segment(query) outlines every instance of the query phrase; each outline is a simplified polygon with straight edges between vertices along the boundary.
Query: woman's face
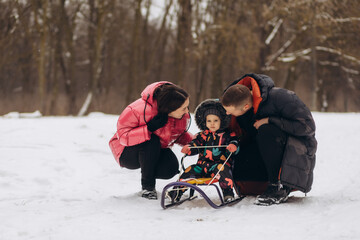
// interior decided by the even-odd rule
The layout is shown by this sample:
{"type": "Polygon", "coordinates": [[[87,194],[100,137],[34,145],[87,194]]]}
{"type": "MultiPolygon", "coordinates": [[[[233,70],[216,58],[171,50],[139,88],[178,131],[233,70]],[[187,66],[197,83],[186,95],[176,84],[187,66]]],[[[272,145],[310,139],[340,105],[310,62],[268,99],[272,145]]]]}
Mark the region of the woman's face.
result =
{"type": "Polygon", "coordinates": [[[189,108],[189,98],[187,98],[181,107],[172,112],[169,113],[168,116],[171,117],[178,119],[181,119],[185,113],[186,114],[189,113],[188,106],[189,108]]]}

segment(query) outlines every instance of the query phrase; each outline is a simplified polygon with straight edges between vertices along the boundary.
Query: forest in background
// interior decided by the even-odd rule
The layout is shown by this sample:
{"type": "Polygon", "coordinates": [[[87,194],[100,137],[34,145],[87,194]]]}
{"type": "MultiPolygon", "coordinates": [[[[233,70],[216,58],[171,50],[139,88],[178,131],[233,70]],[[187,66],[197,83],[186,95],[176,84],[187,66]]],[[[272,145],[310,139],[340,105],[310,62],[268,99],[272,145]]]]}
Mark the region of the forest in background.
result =
{"type": "Polygon", "coordinates": [[[138,98],[145,86],[153,82],[165,80],[180,85],[189,92],[192,112],[198,103],[207,98],[218,98],[228,84],[247,73],[262,73],[272,77],[276,86],[293,90],[313,111],[336,112],[360,111],[360,1],[355,0],[126,0],[0,0],[0,116],[12,111],[27,112],[38,110],[45,115],[82,115],[95,111],[114,114],[119,114],[126,105],[138,98]]]}

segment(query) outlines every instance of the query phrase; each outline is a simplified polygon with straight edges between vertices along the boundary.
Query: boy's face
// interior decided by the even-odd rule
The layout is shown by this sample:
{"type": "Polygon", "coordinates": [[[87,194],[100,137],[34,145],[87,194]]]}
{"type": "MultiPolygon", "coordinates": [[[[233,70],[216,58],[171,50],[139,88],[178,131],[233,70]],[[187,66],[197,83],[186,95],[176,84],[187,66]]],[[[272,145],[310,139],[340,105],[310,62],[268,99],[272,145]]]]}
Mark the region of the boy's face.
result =
{"type": "Polygon", "coordinates": [[[216,115],[210,114],[206,116],[206,126],[210,131],[215,132],[219,129],[220,129],[221,121],[219,117],[216,115]]]}
{"type": "Polygon", "coordinates": [[[242,106],[232,106],[234,105],[228,106],[223,106],[226,111],[226,114],[229,115],[236,116],[234,117],[240,116],[244,114],[251,108],[250,104],[246,104],[242,106]]]}

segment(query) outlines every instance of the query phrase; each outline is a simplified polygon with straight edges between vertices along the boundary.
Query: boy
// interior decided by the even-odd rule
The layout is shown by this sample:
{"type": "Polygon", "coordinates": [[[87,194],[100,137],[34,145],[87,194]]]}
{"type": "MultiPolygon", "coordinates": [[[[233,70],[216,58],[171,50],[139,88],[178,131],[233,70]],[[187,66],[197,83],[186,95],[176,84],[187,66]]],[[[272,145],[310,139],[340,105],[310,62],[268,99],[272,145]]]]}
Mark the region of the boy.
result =
{"type": "MultiPolygon", "coordinates": [[[[237,154],[238,142],[235,133],[231,133],[227,128],[229,124],[230,116],[226,115],[225,109],[222,106],[218,100],[209,99],[202,102],[195,111],[195,120],[197,125],[202,131],[197,134],[195,138],[189,144],[184,146],[181,151],[183,154],[194,155],[199,154],[199,158],[196,164],[189,166],[180,177],[180,181],[185,179],[192,178],[211,177],[212,179],[219,170],[219,173],[216,177],[222,190],[225,203],[234,200],[232,173],[233,162],[231,158],[224,164],[231,153],[237,154]],[[195,148],[198,146],[202,146],[206,148],[195,148]],[[223,146],[228,145],[227,147],[216,147],[219,146],[223,146]]],[[[171,191],[170,193],[172,200],[179,201],[184,191],[171,191]]]]}
{"type": "Polygon", "coordinates": [[[291,190],[296,189],[306,193],[310,191],[313,180],[313,171],[315,164],[315,155],[317,144],[315,137],[315,124],[311,112],[306,106],[293,92],[283,89],[274,87],[274,82],[269,76],[257,74],[248,74],[233,82],[224,92],[221,101],[227,113],[232,115],[234,120],[230,126],[241,138],[240,145],[246,145],[241,153],[235,158],[234,179],[240,181],[268,181],[267,190],[257,197],[255,203],[259,205],[265,205],[278,204],[286,201],[291,190]]]}

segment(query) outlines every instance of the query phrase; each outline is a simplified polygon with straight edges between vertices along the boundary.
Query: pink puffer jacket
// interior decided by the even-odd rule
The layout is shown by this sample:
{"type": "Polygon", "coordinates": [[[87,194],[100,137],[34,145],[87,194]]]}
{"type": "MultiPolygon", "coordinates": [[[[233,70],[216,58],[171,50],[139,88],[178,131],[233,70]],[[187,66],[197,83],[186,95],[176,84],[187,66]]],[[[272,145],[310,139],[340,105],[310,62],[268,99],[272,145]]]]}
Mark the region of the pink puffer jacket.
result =
{"type": "MultiPolygon", "coordinates": [[[[141,94],[141,98],[127,106],[118,118],[117,127],[117,131],[108,143],[117,162],[120,164],[119,159],[125,147],[137,145],[146,141],[150,140],[151,132],[148,131],[146,123],[152,119],[158,113],[157,108],[157,102],[153,100],[153,91],[159,86],[166,83],[172,83],[163,81],[164,82],[156,82],[147,86],[141,94]]],[[[191,141],[194,136],[186,131],[190,120],[189,114],[185,114],[182,119],[177,119],[169,117],[166,125],[153,133],[160,137],[161,148],[170,148],[175,142],[181,145],[185,145],[191,141]]]]}

